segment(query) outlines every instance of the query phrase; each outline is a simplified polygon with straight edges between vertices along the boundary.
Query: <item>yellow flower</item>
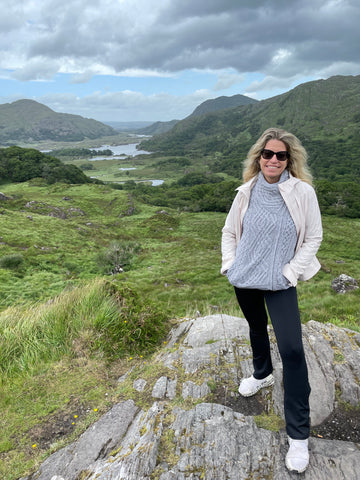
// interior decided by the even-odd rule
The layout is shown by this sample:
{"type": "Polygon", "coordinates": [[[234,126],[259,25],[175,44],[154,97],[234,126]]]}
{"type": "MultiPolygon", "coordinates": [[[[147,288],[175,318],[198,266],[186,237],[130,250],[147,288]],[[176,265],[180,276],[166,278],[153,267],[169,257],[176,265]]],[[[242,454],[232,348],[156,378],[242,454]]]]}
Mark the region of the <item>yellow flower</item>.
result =
{"type": "Polygon", "coordinates": [[[34,449],[38,446],[35,444],[33,444],[32,447],[34,449]]]}
{"type": "Polygon", "coordinates": [[[99,410],[96,408],[94,408],[94,412],[97,412],[99,410]]]}
{"type": "Polygon", "coordinates": [[[78,419],[78,415],[74,415],[75,420],[77,417],[78,419]]]}
{"type": "Polygon", "coordinates": [[[75,422],[72,422],[72,425],[75,425],[75,422]]]}

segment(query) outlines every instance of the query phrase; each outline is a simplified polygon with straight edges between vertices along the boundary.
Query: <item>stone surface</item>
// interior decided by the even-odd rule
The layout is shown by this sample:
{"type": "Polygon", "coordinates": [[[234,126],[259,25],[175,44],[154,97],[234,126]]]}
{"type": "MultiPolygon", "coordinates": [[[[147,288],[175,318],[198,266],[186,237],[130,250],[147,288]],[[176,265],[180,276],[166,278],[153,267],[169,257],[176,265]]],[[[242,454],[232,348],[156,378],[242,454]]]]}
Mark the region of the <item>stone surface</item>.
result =
{"type": "Polygon", "coordinates": [[[344,294],[349,291],[351,291],[359,288],[357,281],[353,278],[345,274],[341,274],[341,275],[333,280],[331,284],[332,288],[338,293],[340,294],[344,294]]]}
{"type": "MultiPolygon", "coordinates": [[[[314,435],[310,437],[310,466],[301,476],[287,471],[284,461],[287,450],[287,438],[283,425],[282,365],[271,326],[269,331],[272,344],[275,384],[272,388],[266,388],[253,397],[245,399],[236,392],[241,378],[252,373],[252,363],[247,324],[244,319],[219,314],[193,319],[186,319],[171,331],[166,347],[162,348],[152,360],[154,369],[157,365],[160,373],[156,379],[138,378],[135,382],[123,376],[121,382],[130,382],[140,401],[142,397],[151,399],[148,407],[140,410],[131,399],[117,404],[75,442],[50,456],[36,473],[25,480],[201,480],[262,480],[266,479],[281,480],[300,478],[307,480],[359,480],[360,467],[360,436],[354,441],[325,440],[314,435]],[[264,420],[263,426],[270,425],[275,414],[275,428],[261,429],[259,419],[264,420]]],[[[311,321],[302,327],[311,387],[310,401],[312,429],[335,413],[339,400],[352,408],[360,405],[360,333],[311,321]]]]}

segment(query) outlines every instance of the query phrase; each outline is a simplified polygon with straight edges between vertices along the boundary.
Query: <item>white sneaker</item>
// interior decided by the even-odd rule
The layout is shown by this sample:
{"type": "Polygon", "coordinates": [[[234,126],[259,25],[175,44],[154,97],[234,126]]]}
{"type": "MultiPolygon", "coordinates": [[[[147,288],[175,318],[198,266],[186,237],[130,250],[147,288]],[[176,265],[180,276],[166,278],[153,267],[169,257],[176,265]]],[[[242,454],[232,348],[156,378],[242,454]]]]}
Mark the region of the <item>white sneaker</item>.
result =
{"type": "Polygon", "coordinates": [[[242,396],[247,397],[251,396],[257,393],[262,388],[270,386],[274,384],[274,378],[272,374],[271,374],[264,378],[260,380],[256,379],[252,376],[241,381],[238,391],[242,396]]]}
{"type": "Polygon", "coordinates": [[[305,471],[309,463],[308,439],[302,440],[296,440],[288,437],[290,447],[286,456],[285,463],[288,470],[298,472],[296,473],[301,473],[305,471]]]}

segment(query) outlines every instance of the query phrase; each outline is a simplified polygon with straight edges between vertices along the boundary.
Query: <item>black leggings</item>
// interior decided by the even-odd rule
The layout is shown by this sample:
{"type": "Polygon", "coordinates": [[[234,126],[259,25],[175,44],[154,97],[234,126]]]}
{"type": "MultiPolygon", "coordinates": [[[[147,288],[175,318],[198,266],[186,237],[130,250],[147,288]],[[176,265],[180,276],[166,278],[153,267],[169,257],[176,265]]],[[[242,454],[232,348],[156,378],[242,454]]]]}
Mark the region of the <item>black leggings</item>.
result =
{"type": "Polygon", "coordinates": [[[270,344],[267,329],[268,320],[266,306],[274,329],[283,366],[284,408],[287,434],[294,439],[308,439],[310,429],[309,410],[309,404],[310,386],[308,380],[308,374],[301,334],[301,324],[296,291],[295,287],[278,291],[266,291],[251,289],[240,289],[235,287],[236,296],[241,309],[250,326],[250,338],[253,355],[254,377],[258,379],[262,379],[269,375],[273,370],[270,353],[270,344]]]}

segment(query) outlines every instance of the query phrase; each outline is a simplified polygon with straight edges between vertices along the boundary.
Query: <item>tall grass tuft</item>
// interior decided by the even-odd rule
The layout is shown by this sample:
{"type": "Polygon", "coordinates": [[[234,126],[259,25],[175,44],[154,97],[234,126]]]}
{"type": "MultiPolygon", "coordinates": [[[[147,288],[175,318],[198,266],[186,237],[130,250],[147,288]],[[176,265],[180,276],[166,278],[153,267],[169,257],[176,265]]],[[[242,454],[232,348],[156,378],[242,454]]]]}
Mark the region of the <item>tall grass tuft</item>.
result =
{"type": "Polygon", "coordinates": [[[0,313],[0,374],[4,378],[33,371],[43,364],[57,361],[64,355],[76,355],[74,341],[84,336],[87,340],[88,351],[99,350],[111,357],[152,351],[167,331],[167,316],[153,305],[141,300],[138,294],[129,287],[114,281],[98,278],[89,284],[59,295],[52,302],[23,309],[19,307],[12,307],[0,313]]]}

